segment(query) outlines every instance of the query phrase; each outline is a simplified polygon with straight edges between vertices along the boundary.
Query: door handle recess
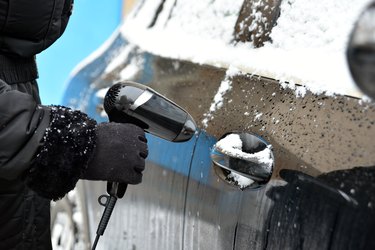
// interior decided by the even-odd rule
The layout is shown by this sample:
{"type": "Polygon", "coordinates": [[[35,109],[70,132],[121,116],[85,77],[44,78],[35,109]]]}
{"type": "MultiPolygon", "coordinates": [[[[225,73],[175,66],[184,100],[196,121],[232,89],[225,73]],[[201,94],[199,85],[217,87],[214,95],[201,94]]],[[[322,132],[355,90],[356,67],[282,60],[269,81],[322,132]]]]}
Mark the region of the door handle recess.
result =
{"type": "Polygon", "coordinates": [[[233,132],[226,135],[216,143],[211,151],[211,159],[215,165],[227,170],[228,175],[233,173],[249,180],[249,186],[256,187],[263,186],[270,180],[274,164],[274,156],[272,150],[272,145],[262,138],[254,134],[233,132]]]}

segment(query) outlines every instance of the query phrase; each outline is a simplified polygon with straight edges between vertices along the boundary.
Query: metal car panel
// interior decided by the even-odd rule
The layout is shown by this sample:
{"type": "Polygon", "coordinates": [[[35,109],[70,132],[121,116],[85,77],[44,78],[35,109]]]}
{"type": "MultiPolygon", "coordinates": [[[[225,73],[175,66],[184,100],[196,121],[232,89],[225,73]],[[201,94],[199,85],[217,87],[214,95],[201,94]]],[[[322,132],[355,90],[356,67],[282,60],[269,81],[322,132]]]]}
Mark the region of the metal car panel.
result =
{"type": "MultiPolygon", "coordinates": [[[[296,91],[303,86],[281,86],[277,81],[248,74],[240,74],[230,78],[232,89],[223,96],[223,106],[212,113],[213,119],[209,120],[205,133],[201,133],[195,150],[187,192],[184,234],[184,249],[262,249],[267,245],[268,225],[283,226],[277,221],[269,221],[284,202],[280,200],[274,208],[275,197],[271,195],[275,187],[288,183],[280,177],[280,171],[288,169],[306,174],[312,177],[338,170],[351,169],[356,166],[371,166],[375,160],[375,146],[370,135],[375,135],[375,109],[372,103],[367,103],[355,98],[344,96],[328,96],[324,94],[315,94],[308,91],[303,95],[296,91]],[[255,133],[263,137],[273,145],[275,160],[275,166],[271,180],[263,189],[241,191],[238,186],[227,183],[214,168],[208,157],[211,148],[217,139],[231,131],[255,133]],[[269,213],[271,207],[273,212],[269,213]]],[[[152,85],[173,100],[177,100],[198,122],[204,120],[221,82],[228,79],[225,75],[225,69],[199,65],[188,62],[157,58],[155,62],[156,72],[152,85]]],[[[322,195],[317,205],[317,209],[327,204],[329,197],[322,195]]],[[[308,186],[306,193],[322,191],[308,186]]],[[[293,203],[292,193],[285,194],[293,203]]],[[[315,238],[311,243],[320,241],[315,238]]],[[[331,206],[336,206],[334,202],[331,206]]]]}

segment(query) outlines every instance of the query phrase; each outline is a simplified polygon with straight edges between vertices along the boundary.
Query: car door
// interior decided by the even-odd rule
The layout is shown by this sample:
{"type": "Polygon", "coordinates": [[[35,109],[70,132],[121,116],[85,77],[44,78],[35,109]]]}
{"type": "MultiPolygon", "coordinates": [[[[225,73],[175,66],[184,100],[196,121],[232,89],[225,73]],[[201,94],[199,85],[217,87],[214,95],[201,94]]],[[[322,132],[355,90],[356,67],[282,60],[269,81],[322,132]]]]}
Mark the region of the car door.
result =
{"type": "MultiPolygon", "coordinates": [[[[372,190],[371,181],[359,181],[365,176],[371,179],[373,175],[373,168],[354,168],[358,166],[370,166],[374,161],[373,155],[374,145],[369,135],[373,135],[374,108],[372,104],[359,101],[355,98],[344,96],[329,97],[322,94],[318,95],[308,91],[301,97],[295,90],[282,88],[277,81],[248,74],[230,74],[229,70],[206,66],[201,66],[187,62],[179,62],[177,67],[168,70],[164,68],[164,78],[173,78],[175,86],[184,86],[185,93],[190,93],[188,98],[179,98],[191,112],[202,128],[194,152],[187,188],[184,229],[184,249],[277,249],[281,246],[292,248],[301,244],[305,247],[329,248],[329,242],[345,238],[349,231],[334,230],[338,222],[333,220],[335,213],[341,220],[346,212],[362,218],[354,223],[360,223],[370,212],[357,212],[371,204],[369,195],[360,202],[356,197],[358,190],[372,190]],[[275,162],[271,178],[260,188],[245,188],[228,178],[227,172],[215,164],[211,156],[215,143],[225,135],[238,132],[256,134],[272,145],[275,162]],[[222,105],[211,108],[220,93],[222,105]],[[220,87],[230,81],[230,86],[225,92],[220,87]],[[351,211],[353,206],[360,210],[351,211]]],[[[361,229],[363,234],[368,236],[370,226],[361,229]]],[[[159,58],[160,65],[168,65],[167,59],[159,58]]]]}
{"type": "MultiPolygon", "coordinates": [[[[355,179],[349,186],[345,181],[345,175],[331,178],[345,183],[345,188],[337,189],[316,178],[322,175],[359,166],[369,166],[373,161],[374,146],[370,134],[374,134],[374,106],[351,97],[341,96],[329,97],[308,92],[301,98],[293,89],[285,89],[274,80],[248,74],[230,74],[230,70],[160,57],[139,51],[136,46],[129,44],[119,36],[104,54],[113,59],[113,54],[123,53],[122,62],[102,67],[104,62],[93,61],[73,78],[72,90],[66,97],[67,105],[78,107],[101,121],[106,121],[101,115],[102,87],[108,87],[127,72],[129,65],[138,65],[139,69],[133,72],[131,79],[144,83],[181,105],[194,117],[200,128],[196,136],[186,143],[176,144],[148,135],[150,154],[147,161],[147,168],[142,185],[130,186],[124,198],[118,202],[105,234],[101,239],[98,247],[131,249],[135,248],[148,249],[259,249],[277,247],[274,242],[280,243],[286,224],[299,229],[303,223],[288,214],[289,209],[294,212],[298,206],[289,205],[304,199],[296,199],[295,192],[273,192],[279,186],[293,187],[294,191],[306,186],[306,190],[319,194],[316,199],[323,197],[319,204],[329,204],[328,209],[340,207],[353,203],[352,199],[342,199],[342,197],[351,197],[362,187],[355,179]],[[227,172],[213,163],[211,155],[214,144],[226,134],[237,132],[254,133],[272,144],[275,161],[272,176],[265,185],[256,189],[244,188],[227,178],[227,172]],[[220,87],[228,82],[231,87],[222,92],[220,87]],[[286,197],[287,205],[276,197],[286,197]],[[221,106],[214,100],[219,93],[221,106]],[[296,171],[284,174],[286,170],[296,171]],[[329,203],[333,198],[334,204],[329,203]]],[[[103,208],[97,202],[97,197],[105,192],[105,183],[84,182],[89,221],[90,235],[93,239],[103,208]]],[[[311,244],[329,241],[330,237],[322,238],[315,236],[311,244]]],[[[286,244],[299,240],[304,234],[294,238],[291,234],[286,244]]],[[[327,219],[317,226],[335,223],[327,219]]],[[[317,231],[312,228],[303,232],[307,235],[317,231]]],[[[319,221],[321,217],[314,215],[311,220],[319,221]]],[[[96,60],[110,61],[104,56],[96,60]]],[[[364,186],[372,182],[367,180],[364,186]]]]}
{"type": "MultiPolygon", "coordinates": [[[[94,93],[120,79],[134,80],[148,85],[185,108],[197,122],[200,128],[195,138],[184,144],[173,144],[148,135],[150,151],[143,185],[129,187],[124,199],[119,201],[104,237],[100,240],[107,248],[174,249],[266,249],[311,248],[320,249],[329,248],[330,242],[350,234],[338,231],[334,219],[344,215],[353,215],[352,206],[371,207],[371,194],[360,203],[356,195],[373,189],[371,179],[373,175],[371,168],[361,168],[358,175],[356,166],[371,166],[374,161],[374,144],[370,135],[374,135],[375,110],[373,105],[349,96],[320,94],[312,93],[302,86],[285,83],[281,85],[278,81],[253,74],[237,72],[233,74],[234,70],[152,55],[141,51],[136,45],[129,44],[126,40],[114,47],[112,55],[85,74],[91,74],[92,85],[85,89],[91,94],[85,95],[81,104],[85,105],[90,114],[101,114],[100,97],[94,93]],[[228,177],[228,172],[215,164],[211,156],[215,143],[224,136],[232,133],[247,133],[259,136],[272,145],[275,161],[271,178],[259,188],[245,188],[228,177]],[[369,178],[362,183],[357,180],[364,176],[369,178]],[[104,72],[95,76],[95,69],[104,72]]],[[[93,236],[103,208],[98,205],[95,199],[105,191],[105,184],[88,183],[91,236],[93,236]]],[[[360,223],[369,213],[362,212],[362,219],[347,224],[360,223]]]]}
{"type": "Polygon", "coordinates": [[[158,58],[155,62],[156,72],[164,72],[158,76],[156,82],[160,82],[160,89],[173,100],[178,100],[193,116],[201,129],[199,133],[189,174],[187,188],[184,227],[183,249],[250,249],[257,249],[262,247],[263,228],[266,224],[267,214],[271,201],[266,195],[269,185],[261,188],[241,190],[241,186],[227,179],[221,168],[214,165],[210,155],[215,144],[225,133],[242,130],[250,132],[251,130],[239,127],[241,120],[232,120],[230,116],[243,116],[245,105],[238,110],[228,110],[232,107],[226,102],[222,108],[225,113],[220,117],[213,118],[208,112],[221,83],[227,79],[225,70],[213,67],[203,66],[188,62],[158,58]],[[212,118],[205,127],[207,117],[212,118]]]}

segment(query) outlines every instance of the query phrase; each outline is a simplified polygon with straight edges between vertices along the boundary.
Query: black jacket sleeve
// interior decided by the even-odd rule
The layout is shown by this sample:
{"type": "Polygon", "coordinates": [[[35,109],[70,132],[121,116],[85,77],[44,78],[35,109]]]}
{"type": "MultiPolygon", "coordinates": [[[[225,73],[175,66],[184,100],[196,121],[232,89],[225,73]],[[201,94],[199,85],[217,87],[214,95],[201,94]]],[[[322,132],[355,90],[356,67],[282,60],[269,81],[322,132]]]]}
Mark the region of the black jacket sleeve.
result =
{"type": "Polygon", "coordinates": [[[11,180],[19,178],[23,178],[28,186],[42,196],[54,200],[58,199],[74,188],[76,183],[86,168],[88,162],[92,156],[95,146],[96,134],[95,136],[96,122],[82,112],[59,106],[40,106],[31,95],[16,90],[12,90],[8,84],[0,79],[0,178],[11,180]]]}
{"type": "Polygon", "coordinates": [[[24,171],[30,166],[30,163],[39,147],[42,145],[42,141],[45,129],[48,127],[50,119],[50,112],[38,106],[34,99],[31,95],[14,90],[7,84],[0,79],[0,178],[11,180],[19,178],[24,171]]]}
{"type": "Polygon", "coordinates": [[[68,108],[57,106],[51,106],[50,111],[51,120],[45,131],[45,135],[43,139],[43,144],[38,151],[34,161],[32,162],[31,167],[26,175],[26,184],[41,196],[55,200],[61,198],[68,192],[74,188],[77,182],[87,168],[89,161],[93,155],[94,150],[96,143],[96,122],[80,111],[74,111],[68,108]]]}

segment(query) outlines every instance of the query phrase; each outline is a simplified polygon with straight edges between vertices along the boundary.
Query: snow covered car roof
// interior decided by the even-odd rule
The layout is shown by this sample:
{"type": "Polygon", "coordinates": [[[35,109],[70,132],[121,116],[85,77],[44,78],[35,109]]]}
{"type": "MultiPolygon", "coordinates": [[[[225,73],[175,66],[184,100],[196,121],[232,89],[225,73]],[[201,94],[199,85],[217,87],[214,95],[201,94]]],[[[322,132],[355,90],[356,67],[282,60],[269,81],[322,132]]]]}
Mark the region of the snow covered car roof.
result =
{"type": "Polygon", "coordinates": [[[323,93],[327,95],[338,94],[363,97],[363,93],[357,88],[350,75],[345,56],[345,51],[351,30],[360,13],[370,1],[366,0],[342,1],[331,1],[317,0],[312,2],[308,0],[291,0],[287,1],[273,0],[257,1],[203,0],[192,3],[188,1],[155,0],[153,1],[140,1],[131,13],[125,19],[121,29],[123,36],[132,43],[137,44],[143,50],[159,56],[227,68],[231,66],[237,68],[239,72],[248,73],[278,80],[283,86],[295,89],[297,94],[302,95],[308,90],[318,94],[323,93]]]}

